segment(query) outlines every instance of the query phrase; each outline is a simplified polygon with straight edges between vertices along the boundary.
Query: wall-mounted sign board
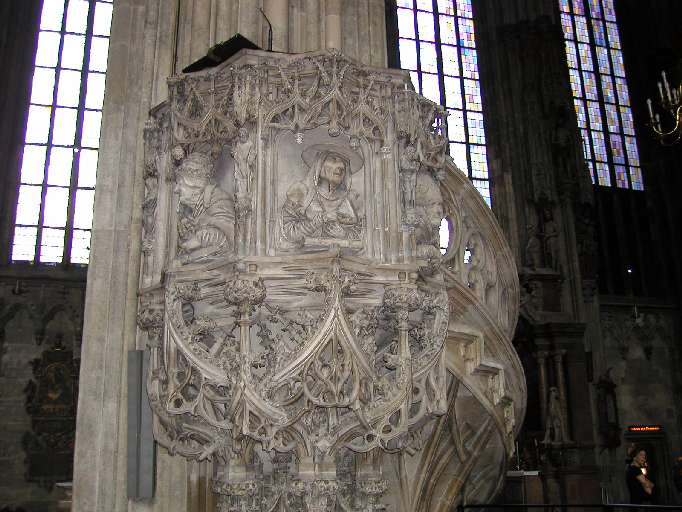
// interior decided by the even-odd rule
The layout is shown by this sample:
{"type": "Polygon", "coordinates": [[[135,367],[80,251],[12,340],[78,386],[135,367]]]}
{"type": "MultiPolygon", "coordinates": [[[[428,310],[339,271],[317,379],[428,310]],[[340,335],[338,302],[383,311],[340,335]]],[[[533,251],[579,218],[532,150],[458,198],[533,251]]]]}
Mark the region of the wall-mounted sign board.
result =
{"type": "Polygon", "coordinates": [[[662,433],[664,428],[660,425],[631,425],[626,428],[629,433],[662,433]]]}

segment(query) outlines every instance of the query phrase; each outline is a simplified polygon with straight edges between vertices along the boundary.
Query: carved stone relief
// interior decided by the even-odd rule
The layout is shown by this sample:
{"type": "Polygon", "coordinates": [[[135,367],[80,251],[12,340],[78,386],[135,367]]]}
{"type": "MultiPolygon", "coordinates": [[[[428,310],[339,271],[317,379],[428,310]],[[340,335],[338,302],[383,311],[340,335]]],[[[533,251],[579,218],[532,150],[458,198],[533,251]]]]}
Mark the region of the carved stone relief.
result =
{"type": "Polygon", "coordinates": [[[357,247],[362,235],[364,219],[358,209],[358,192],[353,187],[353,176],[362,178],[361,171],[364,165],[363,157],[355,151],[339,144],[323,143],[310,145],[301,151],[300,157],[305,165],[304,178],[291,184],[287,189],[281,210],[281,225],[283,245],[298,248],[327,246],[344,241],[349,245],[357,247]]]}
{"type": "Polygon", "coordinates": [[[435,505],[423,498],[424,490],[438,482],[442,502],[450,505],[490,495],[498,485],[526,401],[522,370],[509,341],[518,313],[518,282],[512,256],[487,206],[446,154],[442,109],[414,93],[404,73],[363,67],[334,51],[308,55],[280,55],[248,51],[209,71],[169,78],[170,100],[152,111],[153,125],[163,127],[148,144],[159,178],[146,186],[157,221],[148,238],[154,258],[143,270],[138,326],[151,355],[147,387],[155,419],[155,438],[171,453],[197,460],[212,459],[215,469],[213,484],[220,510],[300,510],[317,511],[432,510],[435,505]],[[438,229],[444,216],[450,220],[451,242],[444,257],[439,250],[438,229]],[[418,477],[400,497],[386,493],[415,470],[418,477]],[[474,479],[482,494],[466,498],[463,483],[474,479]],[[433,481],[426,479],[425,463],[439,465],[433,481]],[[483,473],[478,461],[495,463],[495,471],[483,473]],[[472,419],[458,422],[452,418],[456,408],[472,419]],[[463,485],[448,481],[455,465],[463,485]]]}

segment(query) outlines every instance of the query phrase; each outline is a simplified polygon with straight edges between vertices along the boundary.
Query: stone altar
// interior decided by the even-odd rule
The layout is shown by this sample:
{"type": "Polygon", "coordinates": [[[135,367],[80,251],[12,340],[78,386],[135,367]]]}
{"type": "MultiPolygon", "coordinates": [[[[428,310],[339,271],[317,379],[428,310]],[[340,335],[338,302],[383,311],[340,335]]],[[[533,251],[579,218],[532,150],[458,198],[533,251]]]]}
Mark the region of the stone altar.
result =
{"type": "Polygon", "coordinates": [[[488,502],[500,487],[525,410],[526,391],[522,368],[510,341],[518,315],[519,287],[513,256],[484,201],[446,153],[445,111],[414,92],[406,72],[366,67],[333,50],[306,54],[282,54],[245,50],[214,69],[169,78],[169,100],[152,110],[145,132],[145,193],[138,326],[151,354],[147,388],[154,415],[155,438],[172,454],[213,463],[213,487],[220,511],[447,511],[458,503],[488,502]],[[445,218],[449,227],[449,245],[441,251],[437,229],[445,218]]]}

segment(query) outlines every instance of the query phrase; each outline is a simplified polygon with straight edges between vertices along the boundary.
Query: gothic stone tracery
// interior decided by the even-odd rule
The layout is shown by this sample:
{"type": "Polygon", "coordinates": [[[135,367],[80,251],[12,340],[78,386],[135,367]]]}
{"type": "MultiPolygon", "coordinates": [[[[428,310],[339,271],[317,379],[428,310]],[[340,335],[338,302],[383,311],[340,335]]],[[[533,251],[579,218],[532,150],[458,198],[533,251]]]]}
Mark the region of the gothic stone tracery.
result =
{"type": "Polygon", "coordinates": [[[173,454],[214,463],[214,486],[221,510],[395,511],[444,510],[463,501],[486,501],[498,487],[526,404],[522,370],[510,343],[518,308],[518,283],[511,253],[483,200],[446,155],[442,109],[415,94],[403,72],[366,68],[335,52],[286,56],[246,50],[216,69],[169,78],[170,100],[153,110],[146,132],[146,174],[144,260],[138,323],[152,355],[147,389],[155,416],[155,438],[173,454]],[[436,229],[445,216],[450,224],[450,247],[441,256],[436,229]]]}

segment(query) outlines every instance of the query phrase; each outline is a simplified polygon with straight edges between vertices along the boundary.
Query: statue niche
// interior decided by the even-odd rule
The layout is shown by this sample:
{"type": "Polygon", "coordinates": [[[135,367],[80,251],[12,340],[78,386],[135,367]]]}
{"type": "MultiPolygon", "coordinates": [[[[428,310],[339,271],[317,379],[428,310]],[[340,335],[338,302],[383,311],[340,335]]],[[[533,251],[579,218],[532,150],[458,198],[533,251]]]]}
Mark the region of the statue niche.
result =
{"type": "Polygon", "coordinates": [[[324,143],[308,146],[301,154],[301,158],[308,168],[307,174],[304,180],[293,183],[287,190],[285,200],[281,210],[281,222],[282,238],[294,247],[328,245],[344,241],[360,241],[363,229],[352,194],[352,175],[358,172],[364,166],[363,158],[356,152],[335,144],[324,143]]]}
{"type": "Polygon", "coordinates": [[[175,191],[178,195],[178,253],[187,261],[202,260],[221,255],[232,251],[234,247],[234,227],[235,221],[234,202],[230,195],[221,188],[215,180],[213,163],[210,157],[202,153],[194,152],[182,160],[175,173],[175,191]]]}

